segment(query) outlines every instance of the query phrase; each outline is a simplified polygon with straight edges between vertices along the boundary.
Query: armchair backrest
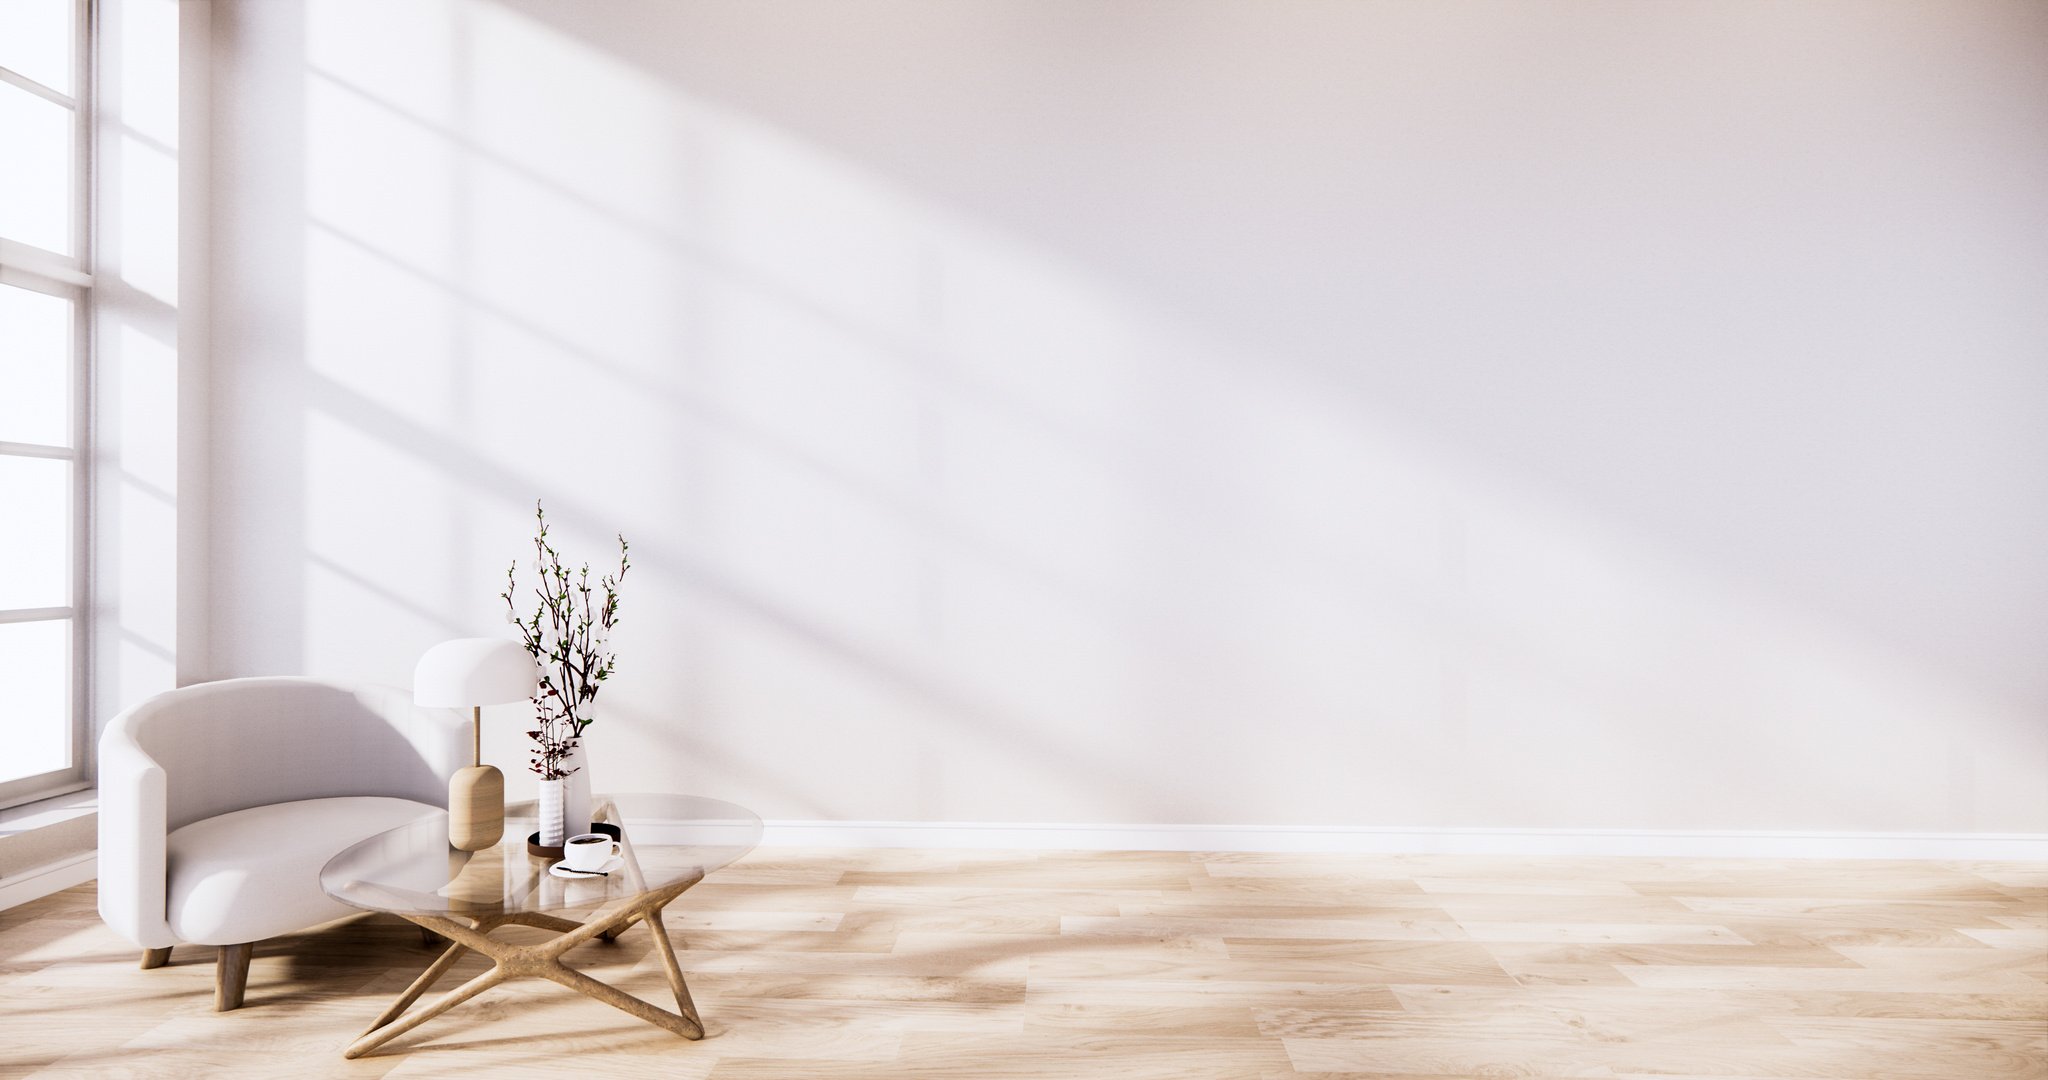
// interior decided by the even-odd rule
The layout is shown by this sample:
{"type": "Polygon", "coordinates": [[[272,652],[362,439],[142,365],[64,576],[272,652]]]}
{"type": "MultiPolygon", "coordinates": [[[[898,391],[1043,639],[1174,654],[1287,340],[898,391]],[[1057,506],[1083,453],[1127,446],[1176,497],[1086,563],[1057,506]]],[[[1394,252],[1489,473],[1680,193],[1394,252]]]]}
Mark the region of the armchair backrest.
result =
{"type": "Polygon", "coordinates": [[[324,797],[382,795],[446,806],[449,777],[470,761],[469,719],[456,710],[415,707],[408,691],[295,677],[255,677],[193,685],[160,694],[118,718],[131,740],[164,772],[166,829],[172,829],[220,814],[275,803],[324,797]]]}

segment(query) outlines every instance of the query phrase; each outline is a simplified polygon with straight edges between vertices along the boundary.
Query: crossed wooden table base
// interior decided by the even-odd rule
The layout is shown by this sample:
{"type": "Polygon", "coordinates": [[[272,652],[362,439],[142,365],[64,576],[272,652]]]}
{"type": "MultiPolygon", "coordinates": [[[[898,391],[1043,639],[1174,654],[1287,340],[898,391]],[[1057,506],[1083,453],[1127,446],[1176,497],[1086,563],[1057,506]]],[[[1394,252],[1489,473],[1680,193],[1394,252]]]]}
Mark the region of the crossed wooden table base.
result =
{"type": "Polygon", "coordinates": [[[660,916],[665,905],[704,877],[701,870],[687,879],[639,894],[615,910],[584,923],[540,913],[518,912],[480,917],[466,922],[444,916],[401,912],[403,917],[453,942],[344,1053],[345,1058],[358,1058],[495,986],[512,979],[530,977],[550,980],[691,1040],[701,1039],[705,1032],[660,916]],[[670,1012],[564,965],[559,957],[596,936],[612,941],[636,920],[645,922],[675,996],[678,1012],[670,1012]],[[455,988],[418,1013],[399,1018],[470,949],[494,960],[494,968],[455,988]],[[539,945],[521,946],[489,938],[491,931],[509,923],[557,931],[561,936],[539,945]]]}

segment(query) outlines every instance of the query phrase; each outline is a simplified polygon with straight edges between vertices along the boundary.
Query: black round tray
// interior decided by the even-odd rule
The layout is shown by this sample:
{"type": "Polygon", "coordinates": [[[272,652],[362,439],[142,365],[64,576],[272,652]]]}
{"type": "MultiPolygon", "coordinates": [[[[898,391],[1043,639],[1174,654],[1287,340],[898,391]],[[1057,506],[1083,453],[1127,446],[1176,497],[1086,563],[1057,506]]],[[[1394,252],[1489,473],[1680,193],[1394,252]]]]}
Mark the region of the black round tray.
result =
{"type": "MultiPolygon", "coordinates": [[[[540,842],[540,832],[530,833],[527,839],[527,850],[529,855],[555,861],[561,860],[564,856],[563,848],[557,846],[553,847],[543,846],[540,842]]],[[[611,823],[598,822],[589,824],[587,831],[609,835],[615,840],[622,840],[622,832],[619,826],[611,823]]],[[[567,835],[580,835],[577,833],[570,833],[567,835]]]]}

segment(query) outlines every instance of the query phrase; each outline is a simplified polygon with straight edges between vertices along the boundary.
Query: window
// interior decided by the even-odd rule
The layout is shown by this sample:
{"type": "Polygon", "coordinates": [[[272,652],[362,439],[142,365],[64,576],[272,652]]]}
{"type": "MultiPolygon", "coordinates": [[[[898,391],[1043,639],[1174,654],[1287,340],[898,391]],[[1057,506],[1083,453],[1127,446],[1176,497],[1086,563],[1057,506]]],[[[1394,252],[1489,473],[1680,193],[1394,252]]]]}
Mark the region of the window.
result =
{"type": "Polygon", "coordinates": [[[0,0],[0,806],[21,802],[83,781],[86,769],[86,559],[89,315],[91,301],[90,120],[92,0],[0,0]]]}

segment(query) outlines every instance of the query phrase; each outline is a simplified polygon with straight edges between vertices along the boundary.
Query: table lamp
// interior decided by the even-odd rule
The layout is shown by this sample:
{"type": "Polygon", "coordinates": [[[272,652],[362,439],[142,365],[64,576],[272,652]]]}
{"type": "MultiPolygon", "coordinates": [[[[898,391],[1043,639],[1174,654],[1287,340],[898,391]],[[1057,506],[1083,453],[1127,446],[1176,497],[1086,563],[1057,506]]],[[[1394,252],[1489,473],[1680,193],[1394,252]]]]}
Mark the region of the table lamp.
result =
{"type": "Polygon", "coordinates": [[[472,709],[473,765],[458,770],[451,780],[448,805],[450,845],[458,850],[475,851],[494,846],[503,835],[504,783],[501,771],[480,761],[480,707],[529,699],[537,687],[537,670],[531,657],[519,643],[495,638],[467,638],[445,641],[426,652],[416,666],[414,696],[418,706],[468,708],[472,709]]]}

